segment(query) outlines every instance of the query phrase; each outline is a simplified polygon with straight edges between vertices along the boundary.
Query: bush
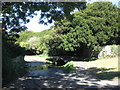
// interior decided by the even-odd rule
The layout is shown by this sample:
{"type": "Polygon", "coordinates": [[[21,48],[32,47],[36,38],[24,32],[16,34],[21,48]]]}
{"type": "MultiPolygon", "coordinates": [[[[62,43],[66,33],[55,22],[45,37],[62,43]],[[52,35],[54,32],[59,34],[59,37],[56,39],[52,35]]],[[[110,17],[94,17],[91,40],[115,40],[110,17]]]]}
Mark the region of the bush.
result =
{"type": "Polygon", "coordinates": [[[74,72],[74,66],[73,61],[69,61],[71,62],[67,62],[63,67],[64,67],[64,71],[67,73],[71,73],[74,72]]]}
{"type": "Polygon", "coordinates": [[[120,46],[118,45],[112,45],[111,47],[113,56],[114,55],[118,55],[120,52],[118,48],[120,48],[120,46]]]}
{"type": "Polygon", "coordinates": [[[21,62],[17,63],[13,62],[8,58],[4,58],[3,61],[2,74],[2,78],[3,86],[9,83],[14,80],[18,77],[20,77],[24,75],[27,71],[27,69],[25,63],[26,62],[21,62]]]}
{"type": "Polygon", "coordinates": [[[7,38],[4,33],[3,33],[2,37],[3,35],[2,49],[3,47],[2,52],[2,83],[3,83],[2,85],[4,86],[14,80],[18,77],[24,74],[25,74],[26,71],[25,62],[17,63],[13,62],[12,58],[14,58],[20,55],[24,56],[24,49],[20,47],[19,46],[14,44],[14,42],[10,41],[8,36],[7,38]]]}

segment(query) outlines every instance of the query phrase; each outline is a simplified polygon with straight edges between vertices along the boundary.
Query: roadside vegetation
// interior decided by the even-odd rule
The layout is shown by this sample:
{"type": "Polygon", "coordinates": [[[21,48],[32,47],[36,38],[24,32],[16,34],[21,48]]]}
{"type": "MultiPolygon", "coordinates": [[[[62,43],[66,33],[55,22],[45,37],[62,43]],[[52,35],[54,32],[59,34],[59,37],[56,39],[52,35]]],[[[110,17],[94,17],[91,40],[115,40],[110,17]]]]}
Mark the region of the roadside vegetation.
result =
{"type": "Polygon", "coordinates": [[[90,62],[85,65],[85,69],[86,69],[91,72],[91,74],[95,76],[100,79],[107,80],[111,80],[120,78],[120,70],[119,66],[120,62],[119,61],[119,57],[117,56],[115,57],[107,57],[100,59],[96,59],[98,60],[92,61],[90,62]]]}
{"type": "Polygon", "coordinates": [[[3,34],[2,37],[3,41],[2,42],[2,59],[3,57],[2,62],[2,67],[3,65],[2,70],[2,82],[3,86],[9,83],[14,80],[18,77],[20,77],[26,73],[27,73],[26,65],[25,64],[24,60],[22,60],[19,62],[17,62],[13,61],[13,58],[17,58],[15,57],[22,55],[20,56],[24,56],[24,52],[25,52],[24,48],[21,47],[17,45],[14,45],[14,41],[10,41],[11,38],[7,37],[9,36],[4,36],[5,32],[3,30],[2,33],[3,34]]]}

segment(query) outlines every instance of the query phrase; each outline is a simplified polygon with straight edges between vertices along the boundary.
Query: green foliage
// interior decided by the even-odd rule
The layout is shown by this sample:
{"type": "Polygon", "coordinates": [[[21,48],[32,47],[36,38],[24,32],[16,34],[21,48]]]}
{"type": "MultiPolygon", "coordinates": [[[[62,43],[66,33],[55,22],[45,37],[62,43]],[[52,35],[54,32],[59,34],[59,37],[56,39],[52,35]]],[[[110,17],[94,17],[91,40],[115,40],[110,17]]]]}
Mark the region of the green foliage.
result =
{"type": "Polygon", "coordinates": [[[79,52],[82,52],[83,48],[86,48],[90,50],[91,52],[96,51],[100,51],[102,45],[103,46],[109,44],[118,44],[119,42],[119,34],[120,30],[118,28],[118,20],[117,18],[118,14],[118,10],[117,6],[113,5],[109,2],[96,2],[92,4],[89,4],[86,9],[78,11],[72,14],[73,16],[73,17],[72,21],[70,21],[65,18],[62,20],[56,23],[55,29],[57,34],[62,37],[62,43],[59,44],[60,49],[65,51],[68,52],[76,52],[82,54],[79,52]]]}
{"type": "Polygon", "coordinates": [[[2,6],[3,6],[2,8],[3,18],[4,16],[3,21],[3,28],[7,29],[10,28],[10,29],[13,28],[17,27],[19,28],[23,28],[21,29],[25,28],[24,24],[28,23],[30,20],[31,17],[32,19],[36,14],[37,16],[36,11],[41,11],[40,19],[39,23],[43,24],[52,23],[54,21],[59,20],[65,16],[69,18],[70,16],[70,12],[74,10],[75,8],[80,9],[84,9],[86,5],[86,2],[18,2],[20,3],[16,2],[2,2],[2,6]],[[26,18],[29,17],[30,17],[30,18],[26,18]],[[48,19],[45,19],[46,18],[48,19]]]}
{"type": "Polygon", "coordinates": [[[14,58],[21,54],[22,55],[24,55],[24,48],[22,48],[16,44],[15,43],[14,41],[11,41],[10,36],[9,38],[8,34],[3,31],[2,34],[2,46],[4,54],[2,55],[6,55],[11,58],[14,58]]]}
{"type": "Polygon", "coordinates": [[[94,61],[98,59],[96,57],[92,57],[90,58],[86,58],[83,60],[88,61],[94,61]]]}
{"type": "Polygon", "coordinates": [[[31,38],[34,33],[35,32],[29,31],[25,31],[19,34],[20,37],[17,39],[17,42],[25,42],[30,38],[31,38]]]}
{"type": "Polygon", "coordinates": [[[63,67],[64,67],[64,71],[67,73],[71,73],[74,72],[74,65],[73,61],[71,61],[67,62],[63,67]]]}
{"type": "Polygon", "coordinates": [[[9,37],[6,36],[8,36],[5,32],[1,32],[3,33],[2,38],[3,36],[2,45],[2,78],[3,86],[8,83],[15,79],[15,78],[20,76],[24,74],[26,71],[25,66],[25,62],[23,62],[17,63],[13,62],[12,58],[14,58],[20,55],[22,55],[23,57],[24,53],[24,49],[20,47],[19,46],[14,44],[14,42],[9,40],[9,37]]]}
{"type": "MultiPolygon", "coordinates": [[[[58,21],[64,17],[65,16],[70,19],[71,18],[71,14],[70,13],[77,8],[78,9],[84,9],[86,5],[86,2],[18,2],[20,3],[16,2],[1,2],[2,6],[3,6],[2,9],[2,18],[3,16],[2,23],[2,29],[7,30],[9,29],[9,37],[11,37],[11,41],[12,40],[16,41],[16,38],[19,37],[19,33],[26,30],[28,28],[24,25],[29,22],[30,22],[30,18],[32,18],[36,15],[37,15],[36,11],[40,11],[41,13],[40,12],[39,22],[40,24],[44,24],[47,25],[48,23],[52,23],[54,21],[58,21]]],[[[33,37],[30,34],[32,32],[27,31],[25,36],[24,34],[23,36],[25,37],[21,37],[19,40],[19,43],[24,38],[25,41],[27,38],[33,37]],[[29,37],[27,35],[29,34],[29,37]]],[[[24,40],[23,42],[25,42],[24,40]]],[[[45,53],[47,53],[46,51],[45,53]]]]}
{"type": "Polygon", "coordinates": [[[37,54],[59,55],[80,55],[82,56],[84,52],[85,53],[84,56],[88,57],[86,56],[92,57],[94,52],[98,52],[101,50],[101,46],[104,46],[110,44],[118,44],[119,42],[119,35],[120,31],[118,28],[118,20],[117,18],[118,14],[118,10],[117,6],[113,5],[109,2],[94,2],[96,3],[88,4],[86,9],[77,11],[74,13],[70,15],[72,15],[72,19],[70,20],[66,17],[54,23],[56,25],[49,30],[47,30],[37,33],[30,32],[30,35],[26,32],[21,33],[18,42],[22,43],[23,45],[24,46],[29,49],[35,49],[37,54]],[[34,37],[38,38],[34,41],[30,42],[29,43],[29,39],[33,37],[34,37]],[[85,52],[85,49],[88,54],[87,56],[85,52]]]}
{"type": "Polygon", "coordinates": [[[49,41],[47,40],[51,39],[51,34],[54,32],[50,29],[46,30],[45,30],[41,32],[37,32],[25,31],[19,34],[21,36],[17,39],[16,43],[20,45],[21,47],[25,47],[27,51],[28,50],[35,50],[35,53],[38,54],[42,54],[47,55],[50,47],[49,48],[48,43],[49,41]]]}
{"type": "Polygon", "coordinates": [[[14,80],[18,77],[20,77],[24,75],[27,71],[27,69],[25,63],[26,62],[22,62],[16,63],[12,61],[11,60],[10,58],[6,58],[7,56],[3,58],[2,65],[2,78],[3,86],[9,83],[14,80]]]}
{"type": "Polygon", "coordinates": [[[50,36],[52,37],[48,39],[48,43],[45,43],[48,45],[49,49],[48,55],[57,55],[64,54],[64,53],[59,46],[62,42],[62,37],[57,35],[58,34],[54,34],[50,36]]]}
{"type": "Polygon", "coordinates": [[[117,55],[117,57],[120,53],[119,49],[120,47],[119,45],[112,45],[111,47],[112,53],[113,55],[117,55]]]}

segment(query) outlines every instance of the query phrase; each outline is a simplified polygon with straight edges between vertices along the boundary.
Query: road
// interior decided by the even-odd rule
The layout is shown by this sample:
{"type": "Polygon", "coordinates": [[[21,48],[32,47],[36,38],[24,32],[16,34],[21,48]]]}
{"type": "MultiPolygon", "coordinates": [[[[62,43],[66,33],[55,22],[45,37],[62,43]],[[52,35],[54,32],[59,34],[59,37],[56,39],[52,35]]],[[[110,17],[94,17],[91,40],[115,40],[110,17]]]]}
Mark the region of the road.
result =
{"type": "MultiPolygon", "coordinates": [[[[7,86],[9,88],[117,88],[118,86],[118,81],[116,80],[117,81],[103,80],[97,79],[97,78],[91,75],[90,74],[88,70],[84,69],[84,65],[88,62],[83,62],[75,61],[77,62],[73,62],[75,63],[76,71],[77,72],[66,74],[68,73],[65,73],[60,69],[45,70],[41,72],[45,72],[43,74],[39,74],[35,76],[34,76],[27,74],[24,76],[19,78],[14,82],[7,86]]],[[[26,58],[25,56],[25,61],[27,61],[29,63],[33,64],[33,62],[35,63],[41,63],[42,66],[44,62],[45,64],[45,59],[47,58],[39,57],[27,56],[26,58]]],[[[35,66],[39,65],[40,64],[38,64],[35,66]]],[[[32,65],[34,66],[36,65],[32,65]]],[[[4,88],[6,88],[5,86],[4,88]]]]}

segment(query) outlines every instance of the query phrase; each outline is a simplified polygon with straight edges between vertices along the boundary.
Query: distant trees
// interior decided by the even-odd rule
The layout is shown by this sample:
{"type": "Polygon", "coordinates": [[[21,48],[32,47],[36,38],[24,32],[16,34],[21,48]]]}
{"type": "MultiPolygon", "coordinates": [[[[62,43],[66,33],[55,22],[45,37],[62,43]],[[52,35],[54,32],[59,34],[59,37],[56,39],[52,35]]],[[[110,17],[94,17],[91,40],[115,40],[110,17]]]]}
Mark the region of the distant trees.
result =
{"type": "Polygon", "coordinates": [[[19,34],[21,36],[17,39],[16,44],[18,44],[22,47],[25,47],[27,49],[25,50],[30,50],[37,54],[41,54],[44,53],[45,54],[46,53],[47,54],[49,48],[47,44],[49,38],[50,40],[51,36],[51,35],[53,31],[50,29],[49,30],[45,30],[41,32],[35,32],[29,31],[25,31],[19,34]]]}

